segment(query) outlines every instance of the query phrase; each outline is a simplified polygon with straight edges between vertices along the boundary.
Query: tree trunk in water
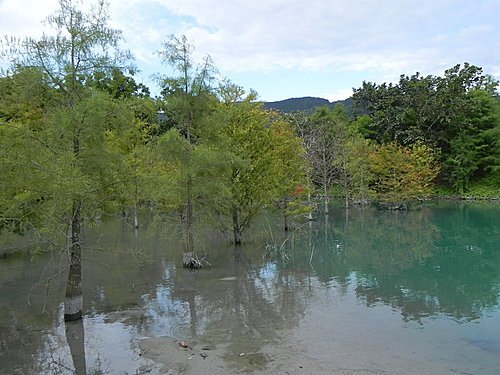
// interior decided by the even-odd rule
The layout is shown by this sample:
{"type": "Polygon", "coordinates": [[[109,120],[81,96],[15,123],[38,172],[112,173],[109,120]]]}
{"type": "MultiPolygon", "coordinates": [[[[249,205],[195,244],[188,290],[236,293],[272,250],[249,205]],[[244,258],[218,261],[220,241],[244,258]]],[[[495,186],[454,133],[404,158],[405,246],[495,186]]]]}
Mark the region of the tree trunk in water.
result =
{"type": "Polygon", "coordinates": [[[288,200],[285,196],[283,206],[284,225],[284,231],[287,232],[288,232],[289,228],[288,223],[288,219],[287,210],[288,204],[288,200]]]}
{"type": "Polygon", "coordinates": [[[188,176],[187,187],[187,194],[186,217],[186,253],[194,253],[194,244],[193,223],[193,213],[192,194],[191,189],[192,191],[192,180],[191,176],[188,176]]]}
{"type": "Polygon", "coordinates": [[[81,245],[80,241],[81,227],[80,216],[81,212],[80,201],[74,201],[73,206],[71,224],[71,243],[69,249],[70,261],[70,265],[66,290],[64,307],[65,305],[64,317],[65,321],[69,321],[81,319],[82,315],[83,307],[82,282],[81,271],[81,245]]]}
{"type": "Polygon", "coordinates": [[[84,341],[84,331],[83,320],[79,319],[81,320],[75,321],[66,322],[66,335],[70,350],[76,375],[87,375],[86,366],[85,350],[84,341]]]}
{"type": "Polygon", "coordinates": [[[134,229],[138,229],[139,227],[138,215],[137,208],[137,202],[135,202],[134,205],[134,229]]]}
{"type": "Polygon", "coordinates": [[[234,243],[236,245],[241,245],[242,241],[242,230],[240,222],[239,213],[239,211],[237,207],[233,207],[233,223],[234,243]]]}
{"type": "MultiPolygon", "coordinates": [[[[313,217],[312,210],[310,210],[308,214],[308,219],[309,221],[313,221],[313,217]]],[[[310,208],[312,204],[311,203],[311,195],[312,194],[308,193],[308,203],[310,208]]]]}
{"type": "Polygon", "coordinates": [[[328,204],[329,206],[329,201],[327,187],[325,184],[324,189],[324,214],[327,215],[329,214],[329,209],[328,204]]]}

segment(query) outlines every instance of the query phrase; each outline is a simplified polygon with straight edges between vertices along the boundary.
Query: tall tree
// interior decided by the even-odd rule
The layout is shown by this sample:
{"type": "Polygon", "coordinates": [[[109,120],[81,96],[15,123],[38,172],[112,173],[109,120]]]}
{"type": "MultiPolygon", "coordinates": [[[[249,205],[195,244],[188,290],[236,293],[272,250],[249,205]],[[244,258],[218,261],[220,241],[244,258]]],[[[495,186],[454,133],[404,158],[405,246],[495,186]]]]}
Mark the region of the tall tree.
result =
{"type": "Polygon", "coordinates": [[[359,133],[354,132],[351,137],[347,140],[346,147],[347,156],[346,165],[345,165],[349,180],[349,197],[360,204],[365,204],[373,197],[372,184],[374,177],[368,161],[373,147],[369,140],[365,139],[359,133]]]}
{"type": "Polygon", "coordinates": [[[308,128],[305,132],[306,155],[310,164],[310,173],[312,182],[321,192],[323,199],[325,215],[329,213],[329,204],[331,196],[331,189],[338,183],[345,185],[344,193],[348,196],[346,191],[347,187],[346,164],[347,161],[346,144],[348,133],[349,120],[342,106],[337,106],[331,110],[325,107],[317,109],[308,119],[308,128]]]}
{"type": "MultiPolygon", "coordinates": [[[[120,32],[107,26],[109,17],[106,2],[101,0],[88,12],[83,11],[75,0],[59,0],[59,9],[52,15],[47,18],[47,23],[55,32],[51,35],[45,34],[40,38],[27,38],[19,42],[13,58],[13,65],[38,67],[48,79],[49,86],[57,90],[59,94],[57,101],[50,103],[50,109],[47,113],[47,128],[43,129],[49,156],[59,169],[51,171],[62,179],[52,181],[60,184],[64,194],[51,196],[52,200],[61,200],[65,202],[57,205],[63,213],[67,210],[68,230],[68,247],[70,261],[65,303],[65,319],[69,320],[82,318],[81,257],[81,227],[84,219],[95,214],[87,209],[86,204],[97,201],[96,196],[98,190],[107,184],[105,173],[97,167],[99,158],[97,154],[102,144],[99,137],[103,135],[103,124],[119,117],[119,112],[114,104],[101,95],[96,95],[84,85],[84,80],[96,70],[103,71],[121,66],[131,58],[128,52],[123,52],[117,47],[122,37],[120,32]]],[[[44,193],[42,199],[48,199],[44,193]]],[[[37,137],[43,138],[39,133],[37,137]]]]}
{"type": "Polygon", "coordinates": [[[227,83],[221,90],[222,99],[219,112],[221,117],[220,122],[224,124],[222,132],[226,143],[225,149],[229,152],[228,157],[230,167],[229,172],[226,176],[226,185],[229,189],[229,196],[225,203],[220,205],[218,209],[220,215],[225,218],[231,218],[226,227],[233,232],[233,242],[238,245],[242,243],[244,231],[248,228],[254,218],[266,208],[272,206],[274,202],[293,192],[297,184],[302,184],[302,174],[303,166],[300,139],[296,136],[289,123],[285,122],[273,113],[263,109],[261,104],[256,102],[256,92],[250,92],[247,96],[240,87],[227,83]]]}
{"type": "MultiPolygon", "coordinates": [[[[183,193],[179,196],[184,206],[184,212],[183,216],[185,237],[185,254],[194,254],[194,229],[195,215],[194,210],[196,202],[195,189],[196,177],[194,173],[203,169],[198,163],[197,155],[203,153],[201,149],[206,140],[211,138],[211,130],[208,124],[207,120],[213,110],[215,99],[211,85],[214,79],[216,71],[210,56],[206,56],[200,64],[196,64],[193,60],[193,54],[194,48],[184,35],[179,37],[173,35],[162,44],[163,49],[158,52],[164,63],[170,66],[178,76],[161,78],[162,90],[165,111],[169,121],[172,125],[171,135],[166,137],[170,141],[177,139],[177,147],[172,148],[180,151],[177,155],[178,161],[182,161],[183,165],[179,167],[181,172],[178,176],[180,185],[184,188],[183,193]],[[182,140],[176,135],[182,135],[182,140]]],[[[171,141],[166,143],[172,145],[171,141]]]]}
{"type": "Polygon", "coordinates": [[[298,137],[292,124],[283,119],[277,118],[270,127],[277,167],[276,173],[274,174],[278,188],[281,192],[280,203],[283,212],[284,226],[285,231],[289,230],[288,216],[308,211],[301,202],[304,191],[307,184],[306,173],[306,165],[305,152],[302,146],[300,137],[298,137]]]}

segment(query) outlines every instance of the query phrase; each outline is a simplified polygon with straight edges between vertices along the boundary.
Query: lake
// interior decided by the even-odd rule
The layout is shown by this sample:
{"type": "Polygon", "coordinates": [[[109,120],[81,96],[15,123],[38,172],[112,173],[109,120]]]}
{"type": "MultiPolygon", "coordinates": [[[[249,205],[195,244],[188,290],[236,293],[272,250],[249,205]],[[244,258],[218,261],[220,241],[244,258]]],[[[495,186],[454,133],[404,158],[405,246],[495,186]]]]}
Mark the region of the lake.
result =
{"type": "MultiPolygon", "coordinates": [[[[82,321],[64,325],[62,304],[66,276],[67,254],[56,251],[32,258],[23,251],[0,260],[0,374],[7,374],[303,374],[499,374],[500,363],[500,204],[492,202],[430,202],[407,212],[380,211],[372,207],[344,209],[334,208],[327,218],[320,215],[312,222],[296,218],[291,231],[284,233],[279,215],[270,213],[261,217],[246,235],[246,243],[237,249],[213,230],[198,228],[197,251],[211,265],[195,271],[182,268],[182,244],[178,227],[174,224],[134,230],[119,217],[106,219],[98,228],[86,228],[83,269],[84,317],[82,321]]],[[[141,221],[147,223],[152,220],[145,212],[141,221]]]]}

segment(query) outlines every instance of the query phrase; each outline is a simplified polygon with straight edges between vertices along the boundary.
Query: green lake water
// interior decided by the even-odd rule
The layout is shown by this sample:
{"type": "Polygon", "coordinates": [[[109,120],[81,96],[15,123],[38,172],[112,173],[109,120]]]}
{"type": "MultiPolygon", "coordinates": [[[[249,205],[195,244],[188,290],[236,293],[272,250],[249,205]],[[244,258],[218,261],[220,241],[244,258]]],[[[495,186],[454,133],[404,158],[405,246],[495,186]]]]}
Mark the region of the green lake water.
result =
{"type": "MultiPolygon", "coordinates": [[[[182,245],[176,225],[134,231],[119,218],[110,218],[97,228],[87,229],[83,263],[84,313],[83,322],[65,326],[62,317],[67,258],[64,253],[54,252],[31,259],[24,252],[0,259],[0,374],[223,374],[238,373],[275,374],[500,374],[500,204],[488,202],[437,202],[406,212],[379,211],[374,208],[335,209],[327,219],[319,215],[314,222],[296,219],[289,234],[282,233],[280,217],[271,213],[260,218],[247,234],[245,244],[237,249],[229,245],[227,239],[208,230],[199,229],[197,239],[198,252],[212,265],[197,271],[182,269],[182,245]],[[193,348],[183,353],[174,340],[186,341],[193,348]],[[199,354],[203,352],[209,355],[205,360],[199,354]]],[[[150,221],[146,213],[141,221],[150,221]]]]}

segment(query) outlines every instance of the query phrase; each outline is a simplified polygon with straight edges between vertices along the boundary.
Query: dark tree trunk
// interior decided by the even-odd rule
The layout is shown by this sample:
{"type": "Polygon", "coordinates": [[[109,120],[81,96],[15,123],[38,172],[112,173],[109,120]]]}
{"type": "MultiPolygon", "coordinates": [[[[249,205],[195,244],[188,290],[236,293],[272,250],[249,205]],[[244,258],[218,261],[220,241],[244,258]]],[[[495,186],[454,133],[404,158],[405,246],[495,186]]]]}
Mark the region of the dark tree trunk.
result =
{"type": "Polygon", "coordinates": [[[288,220],[287,210],[288,206],[288,198],[285,197],[283,201],[283,208],[284,226],[284,231],[287,232],[289,231],[288,220]]]}
{"type": "Polygon", "coordinates": [[[65,321],[69,321],[81,319],[82,315],[83,307],[82,282],[81,271],[81,244],[80,240],[81,230],[81,211],[80,202],[76,200],[73,204],[71,223],[71,242],[69,247],[70,265],[68,277],[68,281],[66,287],[65,300],[64,307],[65,305],[64,317],[65,321]]]}
{"type": "Polygon", "coordinates": [[[233,223],[234,243],[236,245],[241,245],[242,241],[242,229],[240,221],[239,213],[239,209],[238,208],[234,206],[233,209],[233,223]]]}
{"type": "Polygon", "coordinates": [[[194,224],[193,209],[192,186],[193,182],[191,176],[188,176],[187,185],[187,195],[185,224],[186,246],[183,255],[183,266],[186,268],[190,268],[194,269],[201,268],[202,264],[195,254],[194,249],[194,224]]]}
{"type": "Polygon", "coordinates": [[[194,245],[193,222],[193,214],[192,191],[192,179],[189,175],[187,183],[187,192],[186,215],[186,253],[194,253],[194,245]]]}

